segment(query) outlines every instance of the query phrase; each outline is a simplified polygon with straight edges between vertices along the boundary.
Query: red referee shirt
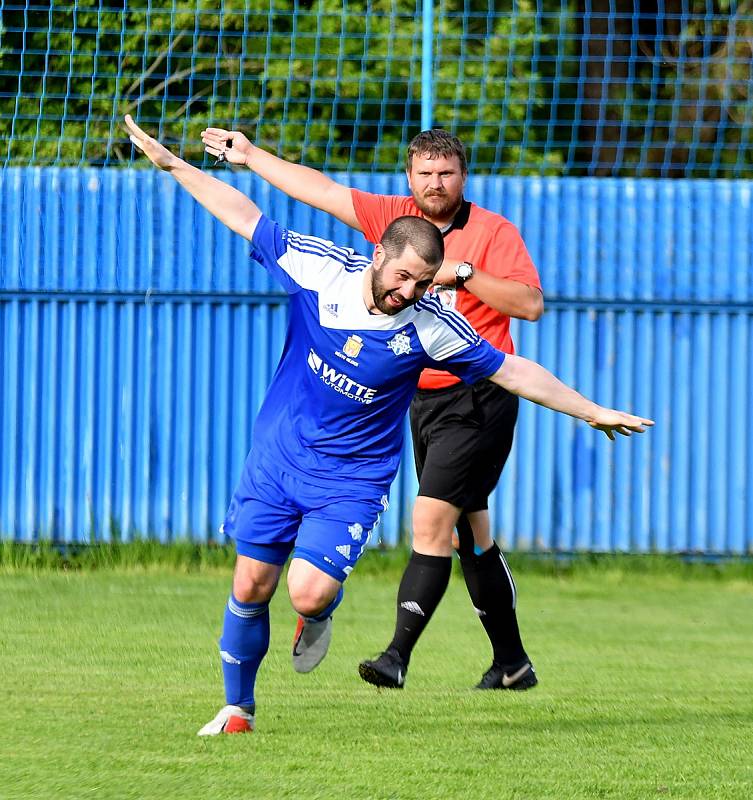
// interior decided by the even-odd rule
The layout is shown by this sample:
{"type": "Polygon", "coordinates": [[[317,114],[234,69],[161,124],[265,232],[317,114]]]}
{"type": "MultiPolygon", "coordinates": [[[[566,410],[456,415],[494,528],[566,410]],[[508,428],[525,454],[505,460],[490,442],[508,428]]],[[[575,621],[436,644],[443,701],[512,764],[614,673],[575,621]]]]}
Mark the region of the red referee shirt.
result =
{"type": "MultiPolygon", "coordinates": [[[[450,228],[444,235],[445,257],[472,262],[475,269],[487,272],[497,277],[516,281],[540,289],[539,275],[515,226],[503,217],[464,200],[450,228]]],[[[509,329],[511,319],[485,304],[469,291],[461,287],[440,292],[443,301],[463,314],[479,334],[499,349],[507,353],[515,352],[509,329]]],[[[377,243],[388,224],[398,217],[406,215],[424,217],[412,197],[377,195],[351,188],[352,199],[357,218],[368,241],[377,243]]],[[[420,389],[438,389],[458,383],[459,379],[450,373],[427,368],[422,374],[419,383],[420,389]]]]}

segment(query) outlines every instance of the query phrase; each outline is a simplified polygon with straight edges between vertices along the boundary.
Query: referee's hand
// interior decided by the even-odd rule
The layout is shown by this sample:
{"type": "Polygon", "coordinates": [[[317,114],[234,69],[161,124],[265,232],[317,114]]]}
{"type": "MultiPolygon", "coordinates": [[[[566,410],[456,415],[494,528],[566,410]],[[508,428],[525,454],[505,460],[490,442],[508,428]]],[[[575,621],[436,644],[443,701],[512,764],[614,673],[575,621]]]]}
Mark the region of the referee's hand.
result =
{"type": "Polygon", "coordinates": [[[209,128],[200,132],[205,151],[216,158],[218,163],[223,161],[237,165],[247,165],[247,158],[253,150],[253,146],[245,135],[239,131],[230,131],[218,128],[209,128]]]}
{"type": "Polygon", "coordinates": [[[125,125],[129,132],[129,136],[130,140],[135,147],[146,155],[154,165],[163,170],[169,170],[175,166],[180,160],[155,139],[151,137],[136,124],[129,113],[125,117],[125,125]]]}

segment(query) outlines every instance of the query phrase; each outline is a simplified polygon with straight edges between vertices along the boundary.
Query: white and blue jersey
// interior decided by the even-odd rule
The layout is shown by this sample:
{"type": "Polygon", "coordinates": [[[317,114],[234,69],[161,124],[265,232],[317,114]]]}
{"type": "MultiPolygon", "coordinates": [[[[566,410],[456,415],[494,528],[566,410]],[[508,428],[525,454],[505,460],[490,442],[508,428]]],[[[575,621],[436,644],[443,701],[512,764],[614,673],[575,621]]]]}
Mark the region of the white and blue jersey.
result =
{"type": "Polygon", "coordinates": [[[263,215],[252,238],[252,255],[290,294],[289,321],[284,351],[254,426],[252,454],[316,486],[329,487],[335,482],[360,482],[387,490],[397,471],[403,443],[403,421],[422,370],[428,366],[449,370],[469,384],[494,374],[505,356],[479,337],[463,316],[443,306],[437,298],[427,294],[419,302],[394,315],[370,314],[363,299],[363,273],[371,264],[370,259],[316,237],[285,230],[263,215]]]}
{"type": "Polygon", "coordinates": [[[288,330],[282,356],[255,423],[252,446],[223,524],[223,531],[235,540],[239,555],[282,566],[291,552],[342,582],[360,558],[387,502],[388,489],[397,471],[403,443],[403,420],[424,366],[442,366],[471,384],[496,372],[505,356],[479,337],[463,317],[430,296],[394,315],[370,314],[363,299],[364,272],[371,260],[324,240],[287,231],[262,216],[252,239],[252,254],[288,291],[290,298],[288,330]]]}

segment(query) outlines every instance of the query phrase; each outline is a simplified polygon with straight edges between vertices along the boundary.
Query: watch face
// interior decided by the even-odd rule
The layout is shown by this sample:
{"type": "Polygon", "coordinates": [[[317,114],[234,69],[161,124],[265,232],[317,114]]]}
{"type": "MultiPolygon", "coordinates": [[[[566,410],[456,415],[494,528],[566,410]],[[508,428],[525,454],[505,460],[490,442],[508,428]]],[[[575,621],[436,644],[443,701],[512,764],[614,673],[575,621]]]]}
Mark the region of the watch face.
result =
{"type": "Polygon", "coordinates": [[[472,276],[473,272],[473,267],[468,263],[460,263],[456,268],[456,278],[460,280],[464,281],[468,279],[472,276]]]}

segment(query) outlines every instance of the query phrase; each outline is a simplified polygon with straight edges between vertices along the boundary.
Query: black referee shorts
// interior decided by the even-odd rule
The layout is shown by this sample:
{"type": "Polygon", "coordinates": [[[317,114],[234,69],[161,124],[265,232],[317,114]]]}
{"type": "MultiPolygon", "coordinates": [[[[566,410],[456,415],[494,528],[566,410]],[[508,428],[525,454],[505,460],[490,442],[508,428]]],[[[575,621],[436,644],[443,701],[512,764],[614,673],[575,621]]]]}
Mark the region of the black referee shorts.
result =
{"type": "Polygon", "coordinates": [[[438,390],[418,390],[411,404],[410,418],[416,467],[419,480],[419,495],[441,499],[469,512],[487,509],[489,496],[496,486],[511,449],[519,404],[518,397],[485,379],[473,386],[462,383],[438,390]]]}

